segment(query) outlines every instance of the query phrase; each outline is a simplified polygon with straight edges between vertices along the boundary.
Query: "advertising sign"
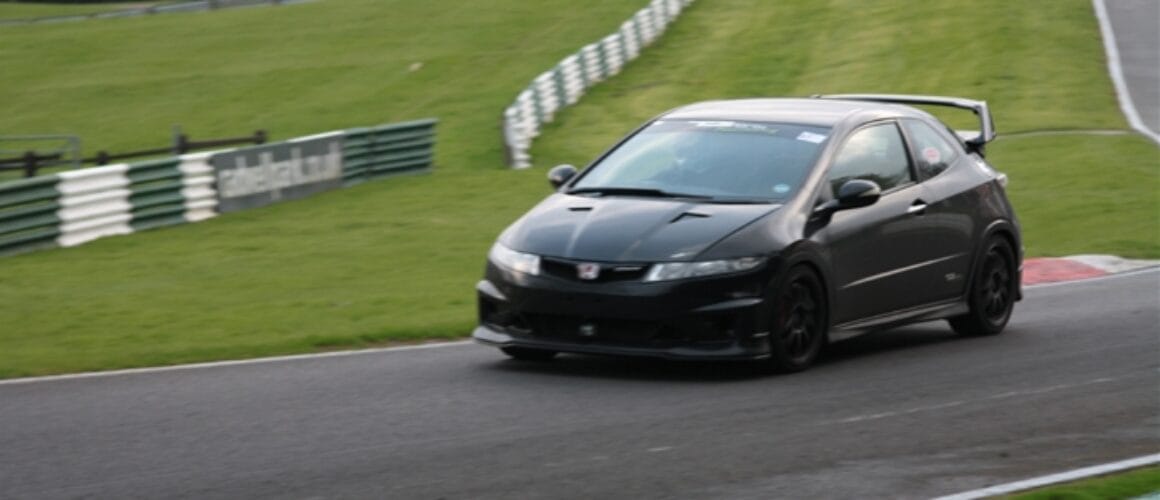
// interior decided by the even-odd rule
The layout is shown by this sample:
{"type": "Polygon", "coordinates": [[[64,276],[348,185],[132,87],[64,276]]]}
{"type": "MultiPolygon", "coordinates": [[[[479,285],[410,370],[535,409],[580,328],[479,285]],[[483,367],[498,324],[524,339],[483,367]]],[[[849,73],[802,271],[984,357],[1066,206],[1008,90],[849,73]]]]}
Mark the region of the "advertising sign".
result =
{"type": "Polygon", "coordinates": [[[319,192],[343,187],[342,134],[332,136],[246,148],[215,154],[208,160],[214,168],[218,195],[218,211],[222,213],[258,207],[281,201],[299,199],[319,192]]]}

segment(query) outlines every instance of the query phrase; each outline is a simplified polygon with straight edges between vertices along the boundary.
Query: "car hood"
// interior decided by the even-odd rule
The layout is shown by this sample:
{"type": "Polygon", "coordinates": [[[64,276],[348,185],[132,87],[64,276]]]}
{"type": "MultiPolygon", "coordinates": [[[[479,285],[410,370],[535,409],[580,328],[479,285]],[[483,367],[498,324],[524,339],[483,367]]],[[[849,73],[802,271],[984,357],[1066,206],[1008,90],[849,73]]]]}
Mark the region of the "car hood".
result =
{"type": "Polygon", "coordinates": [[[687,200],[628,197],[609,197],[605,198],[554,194],[535,207],[505,231],[501,238],[502,244],[518,251],[569,259],[599,261],[644,262],[688,260],[742,227],[776,210],[781,205],[763,204],[719,204],[691,202],[687,200]]]}

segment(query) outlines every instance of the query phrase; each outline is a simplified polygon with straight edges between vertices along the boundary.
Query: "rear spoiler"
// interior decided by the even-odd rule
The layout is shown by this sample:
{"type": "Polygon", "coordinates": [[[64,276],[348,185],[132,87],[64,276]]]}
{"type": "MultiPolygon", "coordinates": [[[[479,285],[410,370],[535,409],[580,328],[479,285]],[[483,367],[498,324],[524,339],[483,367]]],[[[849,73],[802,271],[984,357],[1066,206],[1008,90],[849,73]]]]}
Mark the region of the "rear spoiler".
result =
{"type": "Polygon", "coordinates": [[[995,139],[996,135],[992,117],[985,101],[974,100],[954,97],[911,95],[877,94],[835,94],[831,95],[814,95],[813,98],[852,100],[902,104],[930,105],[951,107],[973,111],[980,121],[980,131],[956,131],[962,140],[973,150],[982,155],[986,144],[995,139]]]}

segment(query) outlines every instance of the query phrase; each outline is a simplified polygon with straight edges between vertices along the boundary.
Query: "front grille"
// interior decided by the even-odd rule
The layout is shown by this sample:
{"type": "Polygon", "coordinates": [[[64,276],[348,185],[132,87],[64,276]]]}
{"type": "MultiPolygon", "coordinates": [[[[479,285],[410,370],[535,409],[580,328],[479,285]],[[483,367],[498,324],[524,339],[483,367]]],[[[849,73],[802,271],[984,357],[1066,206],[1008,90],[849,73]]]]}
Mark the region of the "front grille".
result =
{"type": "Polygon", "coordinates": [[[737,318],[731,315],[722,315],[700,318],[689,318],[679,321],[654,322],[618,319],[584,318],[575,316],[544,314],[524,314],[520,317],[530,329],[531,336],[551,340],[574,342],[612,343],[635,346],[650,346],[730,340],[736,338],[737,318]]]}
{"type": "Polygon", "coordinates": [[[596,263],[601,269],[596,279],[588,280],[579,278],[577,266],[583,261],[577,261],[549,258],[541,258],[541,270],[544,274],[570,281],[593,283],[599,283],[633,281],[642,281],[648,271],[650,265],[644,264],[618,263],[596,263]]]}
{"type": "Polygon", "coordinates": [[[524,317],[527,321],[534,336],[547,339],[570,341],[580,341],[598,338],[604,341],[615,341],[629,343],[645,343],[652,339],[660,329],[660,324],[650,322],[612,319],[589,319],[571,316],[542,314],[525,314],[524,317]],[[586,328],[590,328],[590,336],[582,333],[586,328]]]}
{"type": "Polygon", "coordinates": [[[708,314],[684,315],[662,319],[649,320],[599,316],[600,307],[592,313],[597,317],[579,314],[535,313],[517,310],[503,301],[498,301],[482,294],[478,298],[478,310],[480,323],[519,338],[535,339],[582,344],[586,343],[658,348],[694,344],[710,344],[738,340],[754,330],[751,314],[740,312],[727,312],[708,314]]]}

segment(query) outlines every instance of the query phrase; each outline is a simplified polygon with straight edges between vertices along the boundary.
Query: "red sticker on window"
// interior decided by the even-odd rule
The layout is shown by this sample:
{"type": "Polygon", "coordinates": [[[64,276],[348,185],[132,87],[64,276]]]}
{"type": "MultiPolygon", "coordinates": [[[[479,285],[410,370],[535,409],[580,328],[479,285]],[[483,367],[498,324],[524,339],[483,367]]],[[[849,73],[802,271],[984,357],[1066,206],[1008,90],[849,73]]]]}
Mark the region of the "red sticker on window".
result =
{"type": "Polygon", "coordinates": [[[927,147],[922,150],[922,156],[928,163],[932,164],[936,164],[940,162],[941,158],[941,152],[937,148],[931,147],[927,147]]]}

